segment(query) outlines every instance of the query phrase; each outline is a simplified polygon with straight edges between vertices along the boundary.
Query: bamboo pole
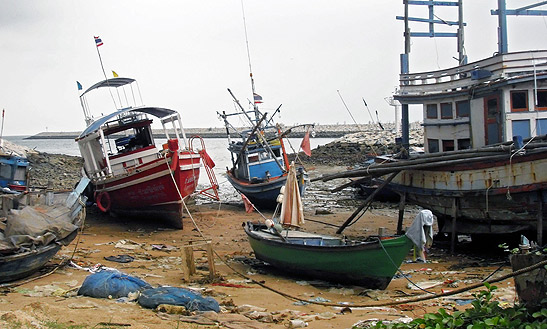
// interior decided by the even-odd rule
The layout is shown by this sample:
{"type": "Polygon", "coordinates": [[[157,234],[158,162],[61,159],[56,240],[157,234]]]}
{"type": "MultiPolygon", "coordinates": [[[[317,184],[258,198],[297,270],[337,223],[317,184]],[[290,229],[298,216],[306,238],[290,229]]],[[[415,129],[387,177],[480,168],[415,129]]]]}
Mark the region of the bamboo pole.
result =
{"type": "Polygon", "coordinates": [[[346,221],[340,227],[336,232],[338,234],[342,233],[342,232],[361,211],[363,209],[369,205],[372,201],[378,192],[388,185],[391,180],[400,172],[396,172],[391,174],[374,192],[370,194],[360,207],[359,206],[346,221]]]}

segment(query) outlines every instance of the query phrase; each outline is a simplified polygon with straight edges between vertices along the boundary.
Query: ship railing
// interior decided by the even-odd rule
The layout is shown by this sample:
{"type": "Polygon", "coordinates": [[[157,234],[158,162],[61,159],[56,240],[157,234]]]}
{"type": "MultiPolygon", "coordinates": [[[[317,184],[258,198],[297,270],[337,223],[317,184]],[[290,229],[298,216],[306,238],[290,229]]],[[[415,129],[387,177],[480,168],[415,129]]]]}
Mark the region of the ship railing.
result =
{"type": "Polygon", "coordinates": [[[400,88],[396,95],[403,96],[413,96],[437,93],[443,93],[459,91],[484,83],[502,79],[509,79],[514,77],[529,76],[541,74],[547,74],[547,50],[530,51],[501,54],[482,60],[464,65],[447,69],[425,72],[416,73],[400,74],[400,88]]]}
{"type": "Polygon", "coordinates": [[[177,140],[182,140],[184,145],[184,149],[188,149],[187,138],[182,124],[182,120],[179,113],[174,113],[174,114],[161,118],[161,122],[165,136],[167,140],[171,139],[170,132],[173,132],[177,140]],[[171,128],[166,127],[167,124],[171,124],[171,128]]]}

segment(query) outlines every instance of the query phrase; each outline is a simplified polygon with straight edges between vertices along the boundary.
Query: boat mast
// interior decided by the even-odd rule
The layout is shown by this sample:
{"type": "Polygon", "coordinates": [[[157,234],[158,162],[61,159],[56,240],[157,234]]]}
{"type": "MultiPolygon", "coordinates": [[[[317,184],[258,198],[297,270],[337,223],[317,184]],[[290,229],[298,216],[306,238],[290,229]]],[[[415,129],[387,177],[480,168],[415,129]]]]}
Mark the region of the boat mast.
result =
{"type": "Polygon", "coordinates": [[[260,112],[257,104],[254,100],[255,90],[255,86],[253,77],[251,61],[249,45],[247,30],[246,25],[246,20],[244,8],[243,0],[241,0],[241,4],[243,21],[245,37],[247,54],[248,58],[248,62],[250,75],[251,84],[253,100],[253,106],[255,114],[255,124],[257,123],[260,117],[260,112]]]}
{"type": "Polygon", "coordinates": [[[498,53],[503,54],[508,53],[507,28],[507,23],[506,16],[509,15],[517,16],[521,15],[526,16],[547,16],[547,10],[528,10],[533,8],[547,4],[547,0],[516,9],[512,10],[506,10],[506,0],[498,0],[498,10],[491,10],[491,15],[498,15],[498,53]]]}
{"type": "MultiPolygon", "coordinates": [[[[395,19],[404,21],[404,33],[405,53],[400,55],[401,70],[401,74],[407,74],[410,72],[409,65],[409,58],[411,41],[411,37],[456,37],[459,56],[458,61],[460,66],[467,64],[467,57],[465,53],[463,34],[463,29],[466,24],[463,21],[463,0],[451,1],[439,1],[429,0],[425,1],[409,0],[404,0],[404,17],[398,16],[395,19]],[[434,12],[435,6],[458,6],[458,22],[444,20],[437,17],[434,12]],[[429,10],[428,18],[409,17],[409,5],[427,5],[429,10]],[[429,31],[425,32],[410,32],[409,21],[428,23],[429,31]],[[435,32],[435,24],[441,24],[451,26],[458,26],[458,33],[435,32]]],[[[408,104],[402,104],[402,139],[403,145],[408,151],[409,145],[409,113],[408,104]]]]}

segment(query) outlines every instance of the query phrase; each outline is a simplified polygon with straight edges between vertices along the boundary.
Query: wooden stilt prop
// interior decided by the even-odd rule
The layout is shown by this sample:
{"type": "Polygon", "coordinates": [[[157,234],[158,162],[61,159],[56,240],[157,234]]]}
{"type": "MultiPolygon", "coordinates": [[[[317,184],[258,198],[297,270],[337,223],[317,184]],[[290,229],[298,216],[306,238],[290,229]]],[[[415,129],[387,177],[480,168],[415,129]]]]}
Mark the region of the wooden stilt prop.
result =
{"type": "Polygon", "coordinates": [[[538,212],[537,233],[537,242],[539,246],[543,246],[543,240],[542,242],[543,236],[543,191],[538,191],[538,212]]]}
{"type": "Polygon", "coordinates": [[[453,198],[452,209],[452,225],[451,230],[452,228],[451,237],[451,245],[450,249],[452,254],[456,253],[455,252],[455,246],[457,239],[456,223],[457,217],[457,208],[458,200],[457,198],[453,198]]]}
{"type": "Polygon", "coordinates": [[[400,196],[399,209],[398,219],[397,230],[397,235],[401,235],[403,231],[404,210],[405,209],[406,201],[406,193],[402,193],[400,196]]]}

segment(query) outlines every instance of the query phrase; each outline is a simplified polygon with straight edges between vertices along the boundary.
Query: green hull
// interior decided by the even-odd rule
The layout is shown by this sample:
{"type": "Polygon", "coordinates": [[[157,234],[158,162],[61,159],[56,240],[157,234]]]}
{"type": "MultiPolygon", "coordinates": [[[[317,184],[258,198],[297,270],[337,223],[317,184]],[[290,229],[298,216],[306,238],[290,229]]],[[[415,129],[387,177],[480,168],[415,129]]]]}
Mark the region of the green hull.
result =
{"type": "Polygon", "coordinates": [[[264,226],[247,223],[245,230],[252,248],[257,258],[283,270],[309,277],[324,279],[329,281],[356,285],[374,289],[385,289],[414,244],[405,236],[382,240],[376,240],[343,245],[339,238],[308,234],[304,237],[289,237],[286,242],[274,235],[266,233],[264,226]]]}

